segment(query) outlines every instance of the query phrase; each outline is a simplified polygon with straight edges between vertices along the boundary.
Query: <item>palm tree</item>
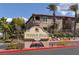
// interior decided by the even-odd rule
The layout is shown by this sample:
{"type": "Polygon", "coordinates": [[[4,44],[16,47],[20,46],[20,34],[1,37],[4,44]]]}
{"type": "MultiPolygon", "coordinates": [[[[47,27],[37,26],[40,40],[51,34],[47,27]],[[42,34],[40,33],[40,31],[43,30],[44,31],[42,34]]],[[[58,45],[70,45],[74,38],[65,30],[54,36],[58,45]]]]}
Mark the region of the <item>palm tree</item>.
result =
{"type": "Polygon", "coordinates": [[[75,16],[74,27],[74,34],[76,30],[76,28],[77,16],[78,6],[79,5],[75,4],[70,6],[70,10],[75,12],[75,16]]]}
{"type": "Polygon", "coordinates": [[[7,18],[3,17],[1,18],[0,19],[0,26],[2,27],[3,37],[4,41],[5,40],[9,38],[8,36],[8,32],[10,32],[10,28],[8,23],[6,22],[7,18]]]}
{"type": "Polygon", "coordinates": [[[48,9],[51,9],[49,10],[53,12],[53,20],[54,24],[52,25],[54,25],[53,32],[55,32],[55,23],[56,25],[55,17],[55,13],[57,9],[57,6],[54,4],[49,4],[48,7],[48,9]]]}

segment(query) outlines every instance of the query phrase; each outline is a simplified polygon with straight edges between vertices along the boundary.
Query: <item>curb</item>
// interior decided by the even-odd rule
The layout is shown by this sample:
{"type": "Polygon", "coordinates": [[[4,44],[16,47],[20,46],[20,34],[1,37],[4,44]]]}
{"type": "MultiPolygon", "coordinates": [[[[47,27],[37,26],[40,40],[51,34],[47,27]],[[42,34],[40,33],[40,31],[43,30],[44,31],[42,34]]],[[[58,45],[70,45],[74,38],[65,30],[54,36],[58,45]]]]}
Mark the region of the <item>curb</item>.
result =
{"type": "Polygon", "coordinates": [[[28,51],[41,50],[51,49],[58,48],[78,48],[79,46],[54,46],[52,47],[46,47],[36,48],[32,48],[20,49],[12,50],[14,49],[10,50],[0,50],[0,54],[10,53],[15,52],[22,52],[27,51],[28,53],[28,51]]]}

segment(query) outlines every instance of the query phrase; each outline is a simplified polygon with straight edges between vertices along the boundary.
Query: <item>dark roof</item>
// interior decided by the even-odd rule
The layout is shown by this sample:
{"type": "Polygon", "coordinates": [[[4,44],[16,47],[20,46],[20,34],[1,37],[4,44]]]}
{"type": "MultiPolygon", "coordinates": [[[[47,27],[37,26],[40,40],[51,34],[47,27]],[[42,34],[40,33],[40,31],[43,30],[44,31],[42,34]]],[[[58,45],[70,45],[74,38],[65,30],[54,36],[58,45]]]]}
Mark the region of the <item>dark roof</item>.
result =
{"type": "MultiPolygon", "coordinates": [[[[42,14],[32,14],[32,15],[28,20],[26,23],[28,23],[33,16],[42,16],[53,17],[52,15],[48,15],[42,14]]],[[[63,18],[61,17],[65,18],[63,17],[68,18],[75,18],[71,16],[54,16],[56,17],[60,17],[63,18]]]]}
{"type": "MultiPolygon", "coordinates": [[[[53,17],[52,15],[48,15],[42,14],[31,14],[34,16],[42,16],[53,17]]],[[[71,18],[75,18],[71,16],[55,16],[58,17],[64,17],[71,18]]]]}

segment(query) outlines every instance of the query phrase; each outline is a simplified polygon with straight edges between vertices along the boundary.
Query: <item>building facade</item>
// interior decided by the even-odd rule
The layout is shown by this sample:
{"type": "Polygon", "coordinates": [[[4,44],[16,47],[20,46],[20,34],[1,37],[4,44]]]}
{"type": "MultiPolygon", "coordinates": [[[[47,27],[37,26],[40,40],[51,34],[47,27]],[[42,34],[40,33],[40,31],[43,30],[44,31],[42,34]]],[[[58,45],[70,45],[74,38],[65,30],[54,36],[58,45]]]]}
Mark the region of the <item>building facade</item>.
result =
{"type": "MultiPolygon", "coordinates": [[[[39,26],[45,30],[49,32],[53,31],[53,29],[52,31],[54,23],[53,20],[53,16],[52,15],[48,15],[38,14],[32,14],[32,15],[26,23],[26,29],[28,29],[33,26],[39,26]]],[[[60,31],[69,32],[73,32],[74,28],[74,24],[75,18],[74,17],[64,16],[56,16],[55,19],[57,27],[56,27],[55,31],[60,31]]],[[[76,30],[77,31],[79,31],[79,21],[77,21],[76,30]]]]}
{"type": "MultiPolygon", "coordinates": [[[[76,41],[76,39],[75,41],[73,37],[73,39],[71,38],[64,38],[60,37],[62,38],[57,38],[56,36],[56,39],[52,33],[52,36],[49,34],[54,31],[53,29],[55,29],[55,33],[56,32],[73,32],[74,30],[75,18],[74,17],[64,16],[56,16],[55,18],[55,22],[54,24],[53,16],[51,15],[47,15],[37,14],[33,14],[26,23],[26,33],[25,31],[24,36],[25,48],[38,47],[46,47],[53,46],[64,45],[69,46],[74,45],[72,46],[77,45],[78,45],[79,40],[76,41]],[[53,27],[55,24],[56,22],[56,28],[53,28],[53,27]],[[63,38],[63,42],[62,40],[63,38]]],[[[79,21],[77,21],[76,26],[76,31],[79,31],[79,21]]]]}

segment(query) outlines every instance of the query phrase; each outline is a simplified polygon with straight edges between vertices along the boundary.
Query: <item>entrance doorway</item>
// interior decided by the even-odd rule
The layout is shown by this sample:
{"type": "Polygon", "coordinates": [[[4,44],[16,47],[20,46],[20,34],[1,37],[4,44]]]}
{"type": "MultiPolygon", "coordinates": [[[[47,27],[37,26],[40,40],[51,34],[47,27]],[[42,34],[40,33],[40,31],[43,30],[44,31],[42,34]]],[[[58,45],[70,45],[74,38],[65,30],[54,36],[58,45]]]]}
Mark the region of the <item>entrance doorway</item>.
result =
{"type": "Polygon", "coordinates": [[[33,42],[30,46],[30,48],[39,47],[44,47],[43,43],[41,42],[33,42]]]}

